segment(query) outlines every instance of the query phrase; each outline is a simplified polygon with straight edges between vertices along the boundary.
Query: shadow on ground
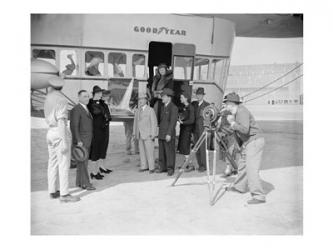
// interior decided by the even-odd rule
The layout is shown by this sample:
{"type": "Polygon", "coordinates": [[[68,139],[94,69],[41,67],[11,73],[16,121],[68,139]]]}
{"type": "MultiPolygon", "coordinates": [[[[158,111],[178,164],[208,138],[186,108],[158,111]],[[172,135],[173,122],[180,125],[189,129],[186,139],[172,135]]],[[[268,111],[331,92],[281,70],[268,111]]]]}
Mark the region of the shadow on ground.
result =
{"type": "MultiPolygon", "coordinates": [[[[273,121],[271,122],[259,122],[264,132],[266,144],[263,160],[262,169],[267,169],[292,166],[303,166],[303,123],[298,121],[285,121],[281,122],[273,121]]],[[[84,192],[79,195],[84,196],[95,192],[99,192],[107,188],[123,183],[144,182],[157,180],[170,179],[170,186],[175,177],[168,177],[165,173],[161,174],[149,174],[148,172],[138,173],[139,155],[126,156],[124,138],[124,130],[122,126],[112,126],[110,130],[110,142],[107,159],[107,167],[113,170],[113,172],[100,181],[93,181],[93,185],[98,189],[92,192],[84,192]]],[[[31,192],[36,191],[47,190],[47,164],[48,154],[46,144],[46,129],[31,129],[31,192]]],[[[182,182],[183,179],[191,177],[205,176],[205,173],[191,172],[185,174],[178,180],[177,185],[206,185],[206,183],[194,183],[182,182]]],[[[70,169],[70,186],[75,187],[76,169],[70,169]]],[[[219,160],[217,164],[217,173],[218,177],[224,171],[225,163],[219,160]]],[[[180,166],[183,161],[182,155],[177,155],[176,166],[180,166]]],[[[270,191],[274,189],[273,185],[269,183],[264,183],[265,189],[270,191]]],[[[158,151],[155,149],[156,155],[158,151]]]]}

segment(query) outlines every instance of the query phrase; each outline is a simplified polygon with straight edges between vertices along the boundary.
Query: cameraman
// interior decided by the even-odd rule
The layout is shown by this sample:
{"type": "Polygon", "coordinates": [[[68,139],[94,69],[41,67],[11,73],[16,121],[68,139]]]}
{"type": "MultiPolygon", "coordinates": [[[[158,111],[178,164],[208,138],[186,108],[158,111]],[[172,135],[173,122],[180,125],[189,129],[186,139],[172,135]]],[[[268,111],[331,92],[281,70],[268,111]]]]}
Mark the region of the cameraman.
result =
{"type": "Polygon", "coordinates": [[[237,138],[241,143],[241,157],[238,168],[239,173],[232,186],[228,188],[228,191],[233,191],[243,193],[250,191],[253,198],[246,203],[251,204],[259,204],[265,202],[265,195],[260,181],[259,172],[264,146],[264,138],[260,134],[261,131],[253,116],[248,109],[241,105],[240,97],[234,92],[227,95],[223,101],[226,105],[226,109],[233,114],[227,116],[227,119],[235,133],[237,138]]]}

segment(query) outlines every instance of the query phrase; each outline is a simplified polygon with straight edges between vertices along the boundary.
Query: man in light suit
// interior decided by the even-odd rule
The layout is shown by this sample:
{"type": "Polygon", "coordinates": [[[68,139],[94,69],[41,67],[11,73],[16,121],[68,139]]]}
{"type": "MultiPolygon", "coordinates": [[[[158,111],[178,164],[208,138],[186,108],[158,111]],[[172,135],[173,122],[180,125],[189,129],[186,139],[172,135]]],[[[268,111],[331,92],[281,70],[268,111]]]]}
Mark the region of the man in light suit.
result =
{"type": "Polygon", "coordinates": [[[149,170],[149,173],[154,173],[154,160],[155,162],[154,155],[154,139],[157,135],[157,118],[153,108],[147,105],[147,96],[141,96],[138,101],[139,105],[138,109],[135,113],[133,131],[133,137],[138,140],[139,144],[139,150],[140,156],[141,166],[139,171],[141,172],[149,170]]]}
{"type": "Polygon", "coordinates": [[[58,77],[49,79],[48,93],[45,100],[44,107],[45,121],[48,126],[47,137],[47,141],[49,157],[48,164],[48,189],[51,199],[59,198],[61,202],[76,202],[80,200],[80,197],[69,195],[69,173],[71,154],[72,136],[70,131],[67,126],[68,114],[68,102],[61,92],[61,90],[64,84],[64,80],[58,77]],[[57,179],[59,182],[60,191],[57,191],[57,179]]]}
{"type": "MultiPolygon", "coordinates": [[[[82,147],[83,145],[90,153],[90,148],[93,135],[93,118],[88,109],[87,105],[89,102],[89,93],[85,90],[80,90],[78,94],[79,99],[79,103],[72,109],[71,114],[71,120],[70,124],[73,140],[73,144],[76,144],[82,147]]],[[[84,161],[77,164],[76,186],[80,187],[87,190],[96,190],[91,184],[89,179],[88,168],[88,158],[84,161]]]]}

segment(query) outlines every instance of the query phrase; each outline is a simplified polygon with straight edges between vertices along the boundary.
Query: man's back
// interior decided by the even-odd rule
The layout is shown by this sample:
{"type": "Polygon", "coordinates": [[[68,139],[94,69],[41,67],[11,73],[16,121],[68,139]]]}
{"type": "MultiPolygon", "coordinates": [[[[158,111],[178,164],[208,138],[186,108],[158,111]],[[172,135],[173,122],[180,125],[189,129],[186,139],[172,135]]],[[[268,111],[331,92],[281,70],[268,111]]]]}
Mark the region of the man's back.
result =
{"type": "Polygon", "coordinates": [[[68,119],[68,103],[64,96],[63,97],[59,91],[53,91],[49,93],[48,92],[44,105],[44,113],[46,122],[50,127],[57,126],[57,121],[62,118],[68,119]]]}

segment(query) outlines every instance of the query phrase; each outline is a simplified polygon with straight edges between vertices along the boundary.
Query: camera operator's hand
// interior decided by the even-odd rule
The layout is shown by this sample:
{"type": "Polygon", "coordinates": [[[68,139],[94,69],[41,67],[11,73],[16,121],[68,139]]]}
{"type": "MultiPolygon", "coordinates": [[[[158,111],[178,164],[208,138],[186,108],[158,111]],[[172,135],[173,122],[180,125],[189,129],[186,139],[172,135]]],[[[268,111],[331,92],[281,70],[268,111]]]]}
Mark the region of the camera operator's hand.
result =
{"type": "Polygon", "coordinates": [[[231,124],[236,121],[235,120],[235,119],[234,115],[228,115],[227,117],[227,121],[231,124]]]}
{"type": "Polygon", "coordinates": [[[81,141],[80,141],[76,144],[81,147],[83,146],[83,142],[81,141]]]}

